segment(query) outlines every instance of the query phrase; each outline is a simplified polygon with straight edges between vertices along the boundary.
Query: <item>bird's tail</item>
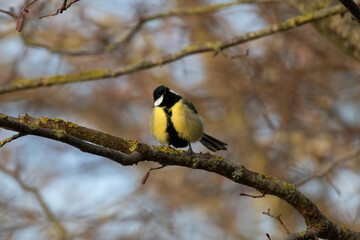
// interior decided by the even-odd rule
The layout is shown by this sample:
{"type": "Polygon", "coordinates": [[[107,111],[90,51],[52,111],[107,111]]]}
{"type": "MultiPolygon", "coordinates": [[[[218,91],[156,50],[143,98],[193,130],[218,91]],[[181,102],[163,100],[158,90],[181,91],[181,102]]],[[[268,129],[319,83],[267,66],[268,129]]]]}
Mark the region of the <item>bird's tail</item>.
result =
{"type": "Polygon", "coordinates": [[[203,135],[199,141],[206,147],[210,150],[214,152],[218,151],[219,150],[227,150],[227,144],[204,133],[203,134],[203,135]]]}

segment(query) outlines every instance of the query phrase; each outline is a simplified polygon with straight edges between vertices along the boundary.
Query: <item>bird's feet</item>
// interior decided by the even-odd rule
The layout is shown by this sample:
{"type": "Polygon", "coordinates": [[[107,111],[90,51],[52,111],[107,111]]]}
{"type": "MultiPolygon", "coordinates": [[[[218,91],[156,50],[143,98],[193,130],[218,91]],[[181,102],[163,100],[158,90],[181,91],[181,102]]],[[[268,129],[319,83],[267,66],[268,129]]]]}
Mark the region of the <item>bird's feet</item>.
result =
{"type": "Polygon", "coordinates": [[[189,141],[189,147],[188,152],[190,156],[190,160],[192,160],[192,154],[194,153],[191,146],[191,144],[189,141]]]}

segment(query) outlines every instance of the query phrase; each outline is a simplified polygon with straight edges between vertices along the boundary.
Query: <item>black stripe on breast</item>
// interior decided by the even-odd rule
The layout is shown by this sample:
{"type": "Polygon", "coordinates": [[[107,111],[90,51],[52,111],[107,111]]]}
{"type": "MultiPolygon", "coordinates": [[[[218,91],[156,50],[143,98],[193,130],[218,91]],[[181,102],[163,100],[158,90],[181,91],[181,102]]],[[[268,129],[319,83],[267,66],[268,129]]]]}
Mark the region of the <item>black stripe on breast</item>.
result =
{"type": "Polygon", "coordinates": [[[166,131],[168,134],[169,135],[168,140],[169,144],[175,147],[179,148],[186,147],[188,144],[188,142],[180,138],[173,125],[171,121],[171,118],[172,112],[170,111],[166,108],[164,108],[167,118],[167,126],[166,131]]]}

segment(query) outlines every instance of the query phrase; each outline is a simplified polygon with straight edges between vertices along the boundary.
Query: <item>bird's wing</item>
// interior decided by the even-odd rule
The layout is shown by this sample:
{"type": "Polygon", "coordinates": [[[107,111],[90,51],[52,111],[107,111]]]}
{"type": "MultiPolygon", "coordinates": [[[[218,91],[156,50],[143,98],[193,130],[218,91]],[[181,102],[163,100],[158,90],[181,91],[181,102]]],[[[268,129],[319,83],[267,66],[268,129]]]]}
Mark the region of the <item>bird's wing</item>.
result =
{"type": "Polygon", "coordinates": [[[191,102],[183,98],[182,101],[183,99],[184,104],[194,111],[196,114],[197,112],[197,111],[194,106],[191,102]]]}

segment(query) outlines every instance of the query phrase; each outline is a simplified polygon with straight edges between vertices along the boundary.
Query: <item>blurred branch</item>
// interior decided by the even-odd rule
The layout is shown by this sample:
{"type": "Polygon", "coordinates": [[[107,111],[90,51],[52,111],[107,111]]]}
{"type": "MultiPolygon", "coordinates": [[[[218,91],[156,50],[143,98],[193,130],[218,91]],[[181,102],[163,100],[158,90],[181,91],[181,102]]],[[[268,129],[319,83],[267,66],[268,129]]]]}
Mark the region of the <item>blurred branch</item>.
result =
{"type": "Polygon", "coordinates": [[[26,15],[29,11],[28,12],[28,8],[36,2],[39,0],[34,0],[21,9],[20,13],[17,16],[12,10],[8,11],[2,10],[0,8],[0,12],[4,13],[14,18],[16,18],[16,30],[19,32],[21,32],[24,24],[25,23],[26,15]]]}
{"type": "Polygon", "coordinates": [[[17,134],[16,134],[11,137],[5,139],[0,142],[0,148],[2,147],[6,144],[25,135],[27,134],[19,133],[17,134]]]}
{"type": "Polygon", "coordinates": [[[22,79],[0,88],[0,94],[45,86],[59,85],[69,83],[79,82],[117,77],[147,69],[165,65],[191,55],[207,52],[213,52],[215,55],[220,52],[228,48],[257,39],[301,26],[305,24],[348,11],[340,4],[335,6],[292,18],[278,24],[273,25],[254,32],[251,32],[239,37],[223,41],[208,42],[199,44],[190,45],[177,52],[150,60],[143,60],[139,62],[118,68],[113,70],[105,69],[79,72],[74,74],[62,75],[58,75],[50,77],[46,77],[35,79],[22,79]]]}
{"type": "Polygon", "coordinates": [[[1,10],[0,8],[0,12],[4,13],[14,18],[17,18],[17,15],[13,12],[10,10],[11,11],[1,10]]]}
{"type": "Polygon", "coordinates": [[[283,227],[288,235],[290,234],[290,232],[288,228],[286,226],[281,219],[282,214],[280,214],[277,216],[272,215],[270,211],[270,210],[269,208],[267,212],[262,212],[262,214],[269,216],[278,220],[279,222],[283,227]]]}
{"type": "Polygon", "coordinates": [[[285,2],[284,1],[284,0],[238,0],[232,2],[201,6],[190,8],[179,9],[173,10],[163,13],[161,13],[149,16],[144,18],[145,21],[155,20],[156,19],[169,17],[176,16],[183,16],[197,14],[201,14],[215,11],[237,5],[242,4],[273,3],[285,2]]]}
{"type": "MultiPolygon", "coordinates": [[[[136,25],[119,41],[115,43],[109,45],[105,47],[106,52],[112,51],[119,48],[125,43],[131,40],[134,36],[141,28],[144,24],[150,21],[155,20],[161,19],[169,17],[180,16],[184,16],[200,14],[208,13],[220,10],[226,8],[241,4],[245,4],[249,3],[253,4],[260,3],[269,3],[284,2],[284,0],[259,0],[255,1],[251,0],[238,0],[232,2],[201,6],[190,8],[179,9],[173,10],[167,12],[146,16],[148,17],[141,17],[136,25]]],[[[104,50],[102,50],[97,53],[100,53],[104,50]]]]}
{"type": "Polygon", "coordinates": [[[330,177],[331,172],[339,166],[339,165],[343,164],[348,161],[353,159],[359,157],[360,153],[360,151],[356,151],[356,152],[347,157],[341,159],[335,162],[325,171],[323,173],[314,175],[307,178],[294,185],[297,187],[301,186],[313,180],[314,179],[326,178],[326,179],[329,183],[335,190],[335,191],[339,193],[337,188],[332,184],[330,177]]]}
{"type": "Polygon", "coordinates": [[[21,32],[25,23],[26,15],[28,12],[29,14],[28,8],[36,2],[39,0],[34,0],[28,4],[23,8],[22,9],[17,17],[16,24],[16,30],[19,32],[21,32]]]}
{"type": "Polygon", "coordinates": [[[48,220],[52,222],[56,227],[58,229],[59,235],[59,239],[63,240],[67,239],[67,233],[65,228],[61,222],[55,215],[51,210],[45,201],[42,197],[39,191],[36,187],[29,186],[24,183],[19,175],[19,170],[18,166],[14,171],[12,171],[0,165],[0,167],[1,171],[5,173],[9,176],[13,178],[20,186],[23,189],[28,192],[31,192],[35,197],[46,215],[48,220]]]}
{"type": "MultiPolygon", "coordinates": [[[[359,25],[351,18],[341,15],[333,18],[329,18],[325,20],[314,23],[314,28],[339,49],[348,55],[359,61],[360,61],[360,45],[358,40],[360,37],[360,32],[358,31],[359,25]]],[[[316,9],[331,5],[335,1],[321,0],[323,1],[305,0],[289,0],[288,3],[292,5],[296,9],[302,13],[312,12],[316,9]]],[[[358,5],[360,4],[360,1],[353,1],[358,5]]]]}
{"type": "MultiPolygon", "coordinates": [[[[116,41],[112,43],[93,50],[69,51],[60,50],[51,48],[52,47],[41,43],[37,43],[33,42],[23,39],[25,44],[29,46],[40,47],[44,48],[54,53],[63,54],[61,55],[78,56],[100,54],[106,52],[110,52],[120,48],[130,41],[140,30],[146,23],[151,21],[170,17],[179,16],[186,16],[191,15],[202,14],[216,11],[237,5],[241,4],[266,3],[271,3],[284,2],[284,0],[259,0],[255,1],[249,0],[238,0],[229,3],[225,3],[209,5],[201,6],[190,8],[171,10],[167,12],[145,16],[141,16],[136,24],[132,27],[130,31],[125,34],[121,39],[116,41]]],[[[60,10],[64,8],[64,3],[62,8],[58,9],[56,13],[40,17],[40,19],[46,17],[50,16],[54,16],[61,12],[60,10]]],[[[66,9],[70,7],[71,5],[79,0],[74,1],[67,5],[66,9]]]]}
{"type": "Polygon", "coordinates": [[[57,9],[58,10],[54,13],[38,17],[40,18],[38,19],[47,18],[45,17],[55,16],[59,14],[61,14],[69,8],[75,3],[81,1],[79,0],[75,0],[69,3],[67,3],[67,0],[64,0],[62,5],[61,8],[57,9]]]}
{"type": "MultiPolygon", "coordinates": [[[[35,119],[27,115],[19,118],[14,118],[0,113],[0,127],[14,131],[44,137],[65,143],[75,147],[82,151],[105,157],[125,166],[137,164],[143,161],[149,161],[156,162],[162,165],[182,166],[187,168],[200,169],[222,175],[230,180],[256,189],[264,195],[268,194],[276,196],[290,204],[293,207],[303,216],[308,230],[311,229],[316,232],[311,235],[327,239],[360,239],[360,233],[338,225],[332,222],[323,215],[314,203],[297,190],[294,185],[288,183],[269,176],[260,174],[249,170],[219,156],[208,154],[198,154],[194,153],[191,157],[188,152],[160,146],[151,146],[132,140],[127,140],[115,137],[68,122],[57,119],[52,120],[47,118],[39,119],[35,119]],[[105,147],[110,145],[118,146],[113,148],[105,147]],[[120,144],[113,143],[117,138],[120,144]],[[82,131],[88,132],[86,135],[82,131]],[[98,139],[94,139],[96,135],[98,139]]],[[[304,239],[299,233],[294,235],[290,235],[288,239],[304,239]]]]}
{"type": "Polygon", "coordinates": [[[352,0],[339,0],[339,2],[340,2],[348,9],[358,22],[360,22],[360,7],[352,0]]]}

